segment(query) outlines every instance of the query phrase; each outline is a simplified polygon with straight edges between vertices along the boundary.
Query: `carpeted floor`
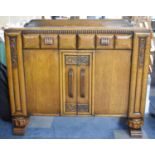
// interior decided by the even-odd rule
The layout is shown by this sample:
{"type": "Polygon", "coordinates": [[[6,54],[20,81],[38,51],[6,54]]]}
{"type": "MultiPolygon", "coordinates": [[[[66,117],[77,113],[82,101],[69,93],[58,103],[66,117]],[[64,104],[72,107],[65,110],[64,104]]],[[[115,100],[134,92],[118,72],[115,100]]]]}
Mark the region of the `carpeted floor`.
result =
{"type": "MultiPolygon", "coordinates": [[[[128,128],[126,124],[126,118],[106,117],[53,117],[48,117],[32,116],[34,117],[30,117],[30,122],[24,136],[18,136],[12,135],[12,128],[11,123],[0,120],[0,138],[10,139],[14,138],[15,139],[32,139],[30,138],[37,139],[48,138],[55,139],[123,139],[130,138],[128,132],[128,128]]],[[[145,118],[145,123],[143,127],[143,138],[155,138],[155,118],[149,115],[148,114],[145,118]]]]}
{"type": "MultiPolygon", "coordinates": [[[[43,139],[41,138],[50,139],[102,139],[126,139],[130,138],[128,131],[128,127],[126,123],[128,121],[124,118],[112,117],[92,117],[94,116],[88,117],[79,116],[77,117],[58,117],[32,116],[31,115],[29,124],[24,136],[16,136],[12,134],[12,126],[10,122],[6,122],[0,119],[0,139],[32,139],[43,139]]],[[[143,133],[143,137],[141,138],[146,138],[155,139],[155,117],[150,116],[152,115],[147,114],[145,117],[144,125],[142,129],[143,133]]],[[[151,108],[150,112],[151,110],[155,115],[155,109],[152,108],[155,103],[155,88],[151,88],[150,95],[148,102],[150,102],[151,108]]]]}

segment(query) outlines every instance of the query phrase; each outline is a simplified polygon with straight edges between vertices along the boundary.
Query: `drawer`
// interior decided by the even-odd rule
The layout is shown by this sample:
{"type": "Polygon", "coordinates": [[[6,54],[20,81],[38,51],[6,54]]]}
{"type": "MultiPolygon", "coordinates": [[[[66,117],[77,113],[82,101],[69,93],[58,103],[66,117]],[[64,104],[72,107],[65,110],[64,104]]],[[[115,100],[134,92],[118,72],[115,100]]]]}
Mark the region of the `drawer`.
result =
{"type": "Polygon", "coordinates": [[[41,35],[41,48],[46,48],[57,49],[58,47],[58,36],[56,35],[52,35],[48,34],[50,35],[45,34],[43,35],[41,35]]]}
{"type": "Polygon", "coordinates": [[[76,35],[60,35],[59,38],[59,48],[62,49],[76,49],[76,35]]]}
{"type": "Polygon", "coordinates": [[[116,35],[115,46],[116,49],[132,49],[132,35],[116,35]]]}
{"type": "Polygon", "coordinates": [[[38,35],[36,34],[27,34],[23,35],[23,42],[24,48],[36,48],[34,49],[39,48],[40,48],[40,44],[39,33],[38,35]]]}
{"type": "Polygon", "coordinates": [[[114,47],[114,35],[110,35],[106,34],[108,35],[97,35],[96,40],[96,49],[113,49],[114,47]]]}
{"type": "Polygon", "coordinates": [[[95,35],[91,35],[81,34],[78,36],[78,49],[94,49],[95,47],[95,35]]]}

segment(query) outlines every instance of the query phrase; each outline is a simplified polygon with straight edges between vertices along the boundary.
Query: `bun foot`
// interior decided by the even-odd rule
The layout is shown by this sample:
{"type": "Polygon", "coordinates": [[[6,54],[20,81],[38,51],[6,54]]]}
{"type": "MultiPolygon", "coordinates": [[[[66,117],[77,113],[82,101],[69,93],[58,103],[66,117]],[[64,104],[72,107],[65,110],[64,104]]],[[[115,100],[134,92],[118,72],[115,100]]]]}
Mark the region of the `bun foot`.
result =
{"type": "Polygon", "coordinates": [[[28,123],[28,118],[20,116],[21,117],[14,117],[12,121],[13,123],[13,134],[18,135],[24,135],[26,127],[28,123]]]}
{"type": "Polygon", "coordinates": [[[140,138],[144,135],[142,135],[141,127],[144,123],[143,118],[131,118],[128,120],[128,124],[130,132],[131,137],[140,138]]]}

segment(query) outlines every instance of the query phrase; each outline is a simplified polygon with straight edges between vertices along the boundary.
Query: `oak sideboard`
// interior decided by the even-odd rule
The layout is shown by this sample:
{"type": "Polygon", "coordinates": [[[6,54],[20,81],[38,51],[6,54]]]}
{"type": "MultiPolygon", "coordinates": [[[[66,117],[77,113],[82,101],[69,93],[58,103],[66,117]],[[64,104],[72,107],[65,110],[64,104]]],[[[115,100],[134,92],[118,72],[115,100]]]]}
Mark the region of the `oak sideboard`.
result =
{"type": "Polygon", "coordinates": [[[103,116],[121,116],[126,117],[131,136],[141,136],[141,128],[143,124],[146,98],[147,82],[149,63],[151,36],[151,30],[144,27],[140,27],[126,20],[33,20],[26,24],[24,28],[10,28],[5,30],[5,37],[7,61],[9,89],[12,116],[13,134],[23,134],[28,123],[28,117],[32,115],[53,116],[59,115],[61,116],[65,115],[72,116],[78,115],[103,116]]]}

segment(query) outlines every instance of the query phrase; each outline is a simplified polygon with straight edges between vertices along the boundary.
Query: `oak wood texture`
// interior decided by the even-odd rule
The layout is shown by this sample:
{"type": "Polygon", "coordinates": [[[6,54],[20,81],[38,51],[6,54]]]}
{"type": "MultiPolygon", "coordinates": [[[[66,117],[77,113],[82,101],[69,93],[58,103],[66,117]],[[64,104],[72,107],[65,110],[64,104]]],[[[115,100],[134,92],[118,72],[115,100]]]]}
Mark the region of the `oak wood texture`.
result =
{"type": "Polygon", "coordinates": [[[95,54],[95,66],[99,66],[95,68],[95,96],[94,94],[95,102],[94,100],[95,106],[95,114],[126,114],[128,109],[128,97],[129,93],[130,77],[131,56],[131,51],[129,50],[98,50],[95,54]]]}
{"type": "Polygon", "coordinates": [[[52,114],[59,114],[60,112],[60,104],[59,98],[60,100],[59,89],[59,68],[58,55],[58,51],[56,50],[25,50],[23,51],[24,55],[24,60],[25,76],[26,88],[27,102],[27,106],[29,114],[33,113],[52,114]]]}
{"type": "Polygon", "coordinates": [[[78,49],[94,49],[95,47],[95,35],[91,35],[85,34],[87,35],[83,34],[79,34],[81,35],[78,35],[78,49]]]}
{"type": "Polygon", "coordinates": [[[117,49],[132,49],[132,35],[116,35],[115,38],[116,36],[115,47],[117,49]]]}
{"type": "Polygon", "coordinates": [[[15,134],[23,134],[27,124],[28,116],[33,115],[87,115],[110,116],[124,116],[128,117],[128,125],[132,136],[140,135],[141,127],[144,122],[144,115],[146,98],[147,78],[149,65],[151,30],[144,27],[140,27],[125,20],[93,20],[89,21],[85,20],[62,20],[58,21],[42,20],[31,21],[25,28],[5,29],[5,37],[8,72],[9,91],[13,124],[13,130],[15,134]]]}
{"type": "Polygon", "coordinates": [[[93,88],[92,83],[92,64],[93,66],[92,59],[92,53],[95,51],[90,51],[88,50],[84,52],[85,51],[72,51],[68,52],[67,50],[62,50],[61,53],[61,58],[62,62],[60,70],[62,78],[62,102],[61,100],[62,107],[61,112],[62,110],[62,115],[66,114],[71,115],[87,114],[91,114],[92,98],[92,92],[93,88]],[[84,96],[81,96],[81,71],[83,70],[85,71],[82,86],[84,90],[84,96]],[[85,63],[82,58],[88,58],[88,63],[86,59],[85,63]],[[72,71],[72,77],[68,77],[70,76],[70,71],[72,71]],[[70,90],[71,88],[72,94],[72,95],[69,94],[70,90]],[[67,110],[70,109],[70,111],[67,110]]]}
{"type": "Polygon", "coordinates": [[[30,35],[26,34],[28,35],[23,35],[23,42],[24,48],[39,48],[40,46],[40,42],[39,35],[38,34],[30,35]]]}
{"type": "Polygon", "coordinates": [[[67,35],[60,35],[59,38],[59,48],[62,49],[76,49],[76,35],[72,35],[71,34],[67,35]]]}

